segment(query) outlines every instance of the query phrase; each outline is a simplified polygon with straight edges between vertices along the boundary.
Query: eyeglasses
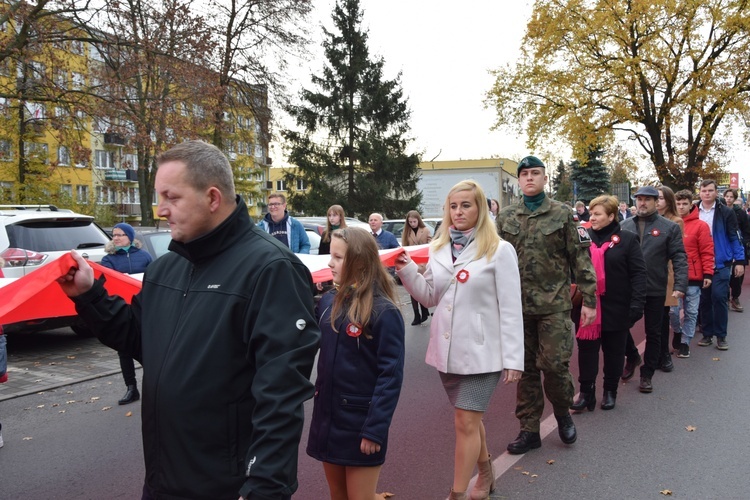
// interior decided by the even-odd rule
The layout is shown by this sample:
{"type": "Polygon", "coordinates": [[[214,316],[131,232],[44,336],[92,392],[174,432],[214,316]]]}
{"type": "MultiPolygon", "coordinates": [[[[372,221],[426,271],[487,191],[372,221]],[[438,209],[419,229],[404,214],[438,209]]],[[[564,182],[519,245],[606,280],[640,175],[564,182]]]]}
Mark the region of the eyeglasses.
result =
{"type": "Polygon", "coordinates": [[[267,205],[269,208],[274,207],[272,208],[278,207],[282,205],[282,203],[281,203],[273,202],[275,203],[270,203],[267,205]]]}
{"type": "Polygon", "coordinates": [[[112,236],[113,238],[118,237],[124,237],[127,235],[123,234],[114,234],[113,232],[112,236]]]}

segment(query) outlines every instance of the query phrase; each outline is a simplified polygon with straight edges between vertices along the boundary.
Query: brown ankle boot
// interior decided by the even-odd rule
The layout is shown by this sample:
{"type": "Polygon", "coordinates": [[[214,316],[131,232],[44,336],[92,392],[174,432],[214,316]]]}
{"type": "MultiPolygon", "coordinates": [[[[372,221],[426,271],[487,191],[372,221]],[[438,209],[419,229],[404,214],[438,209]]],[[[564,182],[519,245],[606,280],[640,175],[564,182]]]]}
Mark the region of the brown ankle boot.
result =
{"type": "Polygon", "coordinates": [[[491,458],[488,454],[488,458],[486,461],[477,463],[478,469],[478,478],[471,492],[470,497],[471,500],[485,500],[489,499],[489,496],[495,489],[494,485],[495,481],[494,473],[491,458]]]}
{"type": "Polygon", "coordinates": [[[462,492],[456,492],[451,489],[449,500],[469,500],[469,498],[466,491],[462,492]]]}

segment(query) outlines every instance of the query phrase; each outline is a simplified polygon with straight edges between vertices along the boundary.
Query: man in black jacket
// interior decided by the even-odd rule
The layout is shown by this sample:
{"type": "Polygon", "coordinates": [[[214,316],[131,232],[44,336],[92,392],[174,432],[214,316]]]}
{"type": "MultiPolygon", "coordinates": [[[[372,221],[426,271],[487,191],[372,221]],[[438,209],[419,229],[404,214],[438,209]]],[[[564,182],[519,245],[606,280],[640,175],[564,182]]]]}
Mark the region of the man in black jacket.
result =
{"type": "Polygon", "coordinates": [[[303,402],[313,396],[313,387],[309,380],[320,335],[314,316],[310,273],[290,250],[253,224],[240,197],[236,196],[229,162],[219,149],[201,141],[189,141],[159,155],[155,186],[159,199],[157,214],[168,221],[172,233],[171,252],[151,264],[144,276],[142,289],[129,306],[122,298],[108,296],[101,279],[95,282],[91,267],[73,251],[78,266],[60,279],[63,290],[74,300],[77,310],[105,344],[138,360],[143,366],[142,430],[146,474],[143,499],[289,499],[297,488],[297,453],[303,425],[303,402]]]}

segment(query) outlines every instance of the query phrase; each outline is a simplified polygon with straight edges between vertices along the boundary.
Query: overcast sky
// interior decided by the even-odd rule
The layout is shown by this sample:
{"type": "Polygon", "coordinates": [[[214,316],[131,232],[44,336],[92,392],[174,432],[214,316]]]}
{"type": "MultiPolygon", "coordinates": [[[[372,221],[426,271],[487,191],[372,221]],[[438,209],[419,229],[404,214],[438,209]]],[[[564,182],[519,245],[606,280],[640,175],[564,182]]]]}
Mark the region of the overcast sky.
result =
{"type": "MultiPolygon", "coordinates": [[[[443,160],[476,159],[498,156],[517,160],[528,154],[524,138],[507,131],[490,131],[496,112],[483,106],[485,93],[491,88],[493,80],[488,71],[516,60],[523,35],[532,11],[532,3],[527,0],[504,1],[492,0],[431,0],[361,0],[364,27],[369,31],[369,47],[371,55],[384,57],[386,78],[393,78],[400,70],[402,86],[412,112],[411,125],[414,151],[422,153],[423,160],[443,160]]],[[[295,95],[301,86],[310,89],[309,73],[321,74],[323,54],[317,43],[317,58],[301,63],[293,75],[297,82],[290,89],[295,95]]],[[[334,0],[315,0],[311,24],[317,27],[322,23],[330,29],[334,0]]],[[[729,171],[740,171],[743,179],[750,179],[750,165],[739,161],[750,156],[737,148],[729,171]]],[[[277,157],[274,166],[286,164],[278,148],[273,154],[277,157]]],[[[321,39],[323,34],[318,27],[313,34],[321,39]]],[[[568,152],[560,151],[561,157],[568,152]]]]}

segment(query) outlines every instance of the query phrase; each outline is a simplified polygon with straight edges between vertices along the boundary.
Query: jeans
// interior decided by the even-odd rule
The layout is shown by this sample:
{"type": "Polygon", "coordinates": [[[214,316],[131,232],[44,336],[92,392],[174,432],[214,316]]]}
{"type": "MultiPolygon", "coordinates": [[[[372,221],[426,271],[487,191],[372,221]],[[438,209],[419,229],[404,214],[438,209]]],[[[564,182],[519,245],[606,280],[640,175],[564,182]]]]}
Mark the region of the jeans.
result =
{"type": "Polygon", "coordinates": [[[670,321],[674,332],[681,333],[681,343],[689,345],[695,333],[696,326],[699,307],[701,299],[701,287],[697,286],[689,286],[686,295],[680,299],[680,305],[670,307],[670,321]],[[680,310],[684,311],[682,322],[680,319],[680,310]]]}
{"type": "Polygon", "coordinates": [[[711,286],[702,289],[701,294],[700,307],[701,325],[703,336],[711,338],[715,336],[719,339],[724,339],[727,334],[729,286],[731,267],[723,267],[725,268],[715,270],[711,286]]]}
{"type": "MultiPolygon", "coordinates": [[[[644,322],[646,337],[646,346],[643,358],[644,363],[641,367],[640,372],[641,377],[646,377],[651,378],[657,368],[661,354],[661,331],[665,297],[661,296],[647,296],[644,309],[644,322]]],[[[631,334],[629,333],[626,339],[626,357],[631,360],[638,358],[638,351],[635,345],[631,334]]]]}

